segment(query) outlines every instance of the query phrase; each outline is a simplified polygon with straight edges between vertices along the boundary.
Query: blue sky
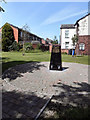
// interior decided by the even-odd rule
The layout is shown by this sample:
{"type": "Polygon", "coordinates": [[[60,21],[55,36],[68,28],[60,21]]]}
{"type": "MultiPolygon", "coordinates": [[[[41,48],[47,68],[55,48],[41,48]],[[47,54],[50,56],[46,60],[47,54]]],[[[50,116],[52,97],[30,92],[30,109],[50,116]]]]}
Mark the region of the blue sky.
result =
{"type": "Polygon", "coordinates": [[[59,40],[60,32],[60,28],[61,24],[74,24],[76,21],[77,20],[87,14],[88,10],[88,3],[86,2],[9,2],[6,4],[2,4],[3,8],[5,9],[5,13],[2,13],[2,24],[0,24],[0,27],[7,22],[12,24],[21,28],[26,24],[30,27],[30,31],[33,33],[34,33],[43,38],[48,38],[46,37],[53,39],[55,35],[56,35],[59,40]]]}

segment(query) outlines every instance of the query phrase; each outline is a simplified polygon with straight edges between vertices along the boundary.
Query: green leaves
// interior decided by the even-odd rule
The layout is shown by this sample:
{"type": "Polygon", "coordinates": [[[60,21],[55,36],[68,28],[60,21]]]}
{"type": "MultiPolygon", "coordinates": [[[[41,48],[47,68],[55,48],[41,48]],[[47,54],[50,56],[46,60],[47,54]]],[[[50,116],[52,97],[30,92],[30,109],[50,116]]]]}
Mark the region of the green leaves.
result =
{"type": "Polygon", "coordinates": [[[72,37],[73,46],[75,46],[78,41],[78,36],[76,35],[73,36],[75,37],[72,37]]]}
{"type": "Polygon", "coordinates": [[[12,45],[13,41],[14,43],[14,38],[13,29],[11,27],[7,22],[2,28],[2,50],[5,51],[9,51],[9,46],[12,45]]]}

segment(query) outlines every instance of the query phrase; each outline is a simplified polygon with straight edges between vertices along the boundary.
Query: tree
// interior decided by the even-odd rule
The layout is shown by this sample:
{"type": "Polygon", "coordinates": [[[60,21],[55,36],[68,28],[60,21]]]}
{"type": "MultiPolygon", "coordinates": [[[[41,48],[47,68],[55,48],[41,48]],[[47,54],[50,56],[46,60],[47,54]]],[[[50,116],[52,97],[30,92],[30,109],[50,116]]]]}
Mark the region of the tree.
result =
{"type": "Polygon", "coordinates": [[[22,28],[23,34],[24,32],[23,37],[23,56],[25,52],[25,44],[24,46],[25,42],[25,41],[28,37],[28,32],[30,32],[30,29],[28,25],[26,23],[22,28]]]}
{"type": "Polygon", "coordinates": [[[72,37],[73,46],[75,46],[78,41],[78,36],[76,35],[73,36],[75,37],[72,37]]]}
{"type": "Polygon", "coordinates": [[[13,30],[9,24],[7,22],[2,28],[2,50],[5,51],[9,51],[9,46],[11,46],[14,41],[14,37],[13,30]]]}
{"type": "Polygon", "coordinates": [[[58,41],[56,36],[54,36],[54,42],[53,40],[52,44],[58,44],[58,41]]]}
{"type": "MultiPolygon", "coordinates": [[[[78,41],[78,36],[76,35],[75,34],[73,38],[72,36],[73,47],[75,47],[75,46],[78,41]]],[[[74,51],[72,47],[72,56],[76,53],[73,54],[74,51]]]]}
{"type": "Polygon", "coordinates": [[[9,45],[9,50],[12,51],[12,50],[15,51],[19,51],[20,49],[20,47],[19,42],[18,44],[15,40],[10,47],[9,45]]]}

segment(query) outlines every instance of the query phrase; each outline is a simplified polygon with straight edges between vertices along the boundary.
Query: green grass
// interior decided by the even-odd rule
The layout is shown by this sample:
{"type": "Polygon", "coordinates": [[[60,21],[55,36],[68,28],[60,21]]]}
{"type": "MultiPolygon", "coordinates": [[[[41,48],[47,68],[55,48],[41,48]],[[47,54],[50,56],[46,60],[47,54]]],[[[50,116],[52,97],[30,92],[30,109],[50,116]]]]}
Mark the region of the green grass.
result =
{"type": "MultiPolygon", "coordinates": [[[[83,64],[88,64],[88,56],[80,56],[72,57],[72,55],[62,55],[62,61],[65,62],[71,62],[83,64]]],[[[90,63],[89,64],[90,66],[90,63]]]]}
{"type": "Polygon", "coordinates": [[[47,52],[32,53],[25,53],[24,57],[22,54],[22,52],[2,52],[2,72],[3,72],[10,67],[14,66],[18,64],[22,64],[34,61],[40,62],[45,61],[50,61],[50,54],[47,52]]]}
{"type": "MultiPolygon", "coordinates": [[[[52,55],[48,52],[38,52],[34,53],[36,52],[32,53],[25,53],[24,57],[22,54],[22,52],[2,52],[2,63],[3,67],[2,68],[2,72],[3,72],[10,67],[14,66],[18,64],[29,63],[27,62],[38,61],[36,62],[50,61],[50,56],[52,55]]],[[[65,62],[73,62],[83,64],[88,64],[88,56],[83,56],[73,57],[70,55],[62,55],[62,61],[65,62]]]]}

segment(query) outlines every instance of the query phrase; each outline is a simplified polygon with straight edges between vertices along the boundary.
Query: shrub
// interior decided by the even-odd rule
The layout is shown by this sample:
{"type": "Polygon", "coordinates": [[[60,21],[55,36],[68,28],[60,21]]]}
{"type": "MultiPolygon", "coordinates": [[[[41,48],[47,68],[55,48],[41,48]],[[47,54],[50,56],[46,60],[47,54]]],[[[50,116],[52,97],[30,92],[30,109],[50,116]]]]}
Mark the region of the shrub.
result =
{"type": "Polygon", "coordinates": [[[9,47],[11,46],[14,41],[14,37],[13,30],[9,24],[7,22],[2,28],[2,50],[5,51],[9,51],[9,47]]]}
{"type": "Polygon", "coordinates": [[[15,40],[10,47],[9,45],[9,49],[11,52],[11,50],[15,51],[19,51],[20,50],[20,46],[15,40]]]}
{"type": "Polygon", "coordinates": [[[23,48],[22,48],[18,51],[22,52],[23,50],[23,48]]]}
{"type": "Polygon", "coordinates": [[[25,43],[24,47],[25,45],[25,52],[31,52],[29,51],[33,50],[32,44],[30,43],[25,43]]]}
{"type": "Polygon", "coordinates": [[[35,49],[39,49],[37,50],[41,49],[41,45],[39,44],[37,44],[37,48],[35,49]]]}
{"type": "Polygon", "coordinates": [[[67,54],[67,52],[62,52],[62,54],[67,54]]]}
{"type": "Polygon", "coordinates": [[[40,49],[44,52],[45,51],[49,51],[49,46],[41,45],[41,48],[40,49]]]}

